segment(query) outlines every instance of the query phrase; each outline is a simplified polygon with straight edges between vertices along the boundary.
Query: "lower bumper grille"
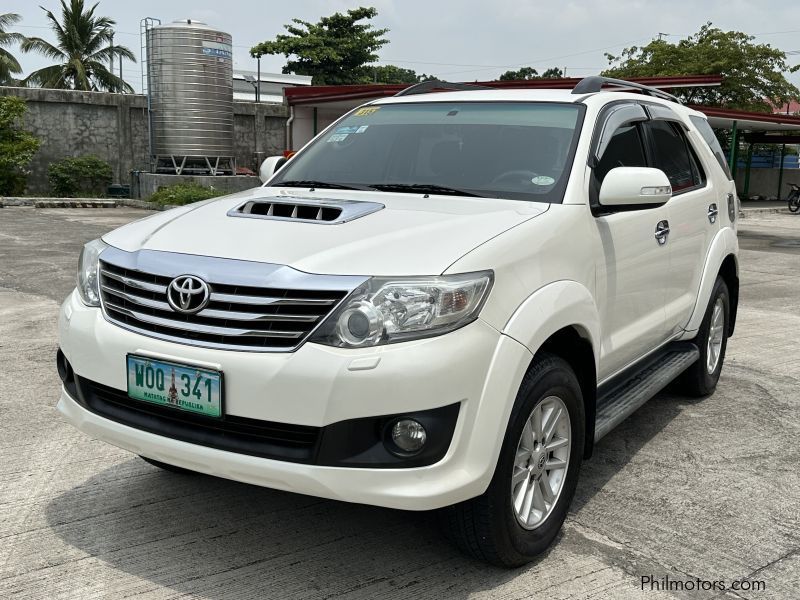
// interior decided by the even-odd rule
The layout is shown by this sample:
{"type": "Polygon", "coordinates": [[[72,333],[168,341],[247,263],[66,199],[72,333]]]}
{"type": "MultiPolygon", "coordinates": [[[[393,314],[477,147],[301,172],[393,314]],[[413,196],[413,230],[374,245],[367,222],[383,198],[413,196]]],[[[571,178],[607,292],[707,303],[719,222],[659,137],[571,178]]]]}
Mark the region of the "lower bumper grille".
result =
{"type": "Polygon", "coordinates": [[[227,415],[222,419],[212,419],[130,399],[125,392],[80,377],[74,376],[73,389],[68,390],[84,407],[98,415],[124,425],[185,442],[248,455],[294,462],[310,463],[314,461],[321,432],[321,428],[272,422],[227,415]]]}

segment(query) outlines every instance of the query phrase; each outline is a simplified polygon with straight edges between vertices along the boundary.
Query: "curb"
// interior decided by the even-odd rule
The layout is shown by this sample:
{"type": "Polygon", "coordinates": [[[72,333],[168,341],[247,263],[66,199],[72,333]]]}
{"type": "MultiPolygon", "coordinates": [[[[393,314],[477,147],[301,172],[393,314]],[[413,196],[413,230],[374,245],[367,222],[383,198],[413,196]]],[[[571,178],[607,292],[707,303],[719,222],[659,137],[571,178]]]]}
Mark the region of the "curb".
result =
{"type": "Polygon", "coordinates": [[[56,208],[110,208],[125,207],[148,210],[163,211],[176,207],[172,205],[162,205],[141,200],[129,199],[70,198],[36,197],[2,197],[0,201],[0,208],[9,207],[32,207],[41,209],[56,208]]]}
{"type": "Polygon", "coordinates": [[[753,217],[755,216],[767,214],[792,214],[787,208],[773,207],[768,208],[744,208],[740,210],[740,217],[743,218],[753,217]]]}
{"type": "Polygon", "coordinates": [[[36,208],[96,208],[117,208],[117,201],[98,200],[70,199],[68,200],[35,200],[32,205],[36,208]]]}

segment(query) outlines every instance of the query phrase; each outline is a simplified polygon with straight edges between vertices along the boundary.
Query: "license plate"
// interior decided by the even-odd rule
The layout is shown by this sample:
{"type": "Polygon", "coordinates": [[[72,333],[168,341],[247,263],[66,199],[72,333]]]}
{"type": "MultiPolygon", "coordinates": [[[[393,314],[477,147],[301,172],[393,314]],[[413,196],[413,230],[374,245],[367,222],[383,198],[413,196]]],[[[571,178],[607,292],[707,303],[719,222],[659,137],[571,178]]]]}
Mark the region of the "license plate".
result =
{"type": "Polygon", "coordinates": [[[128,395],[133,399],[211,417],[222,417],[222,373],[218,371],[143,357],[127,355],[127,381],[128,395]]]}

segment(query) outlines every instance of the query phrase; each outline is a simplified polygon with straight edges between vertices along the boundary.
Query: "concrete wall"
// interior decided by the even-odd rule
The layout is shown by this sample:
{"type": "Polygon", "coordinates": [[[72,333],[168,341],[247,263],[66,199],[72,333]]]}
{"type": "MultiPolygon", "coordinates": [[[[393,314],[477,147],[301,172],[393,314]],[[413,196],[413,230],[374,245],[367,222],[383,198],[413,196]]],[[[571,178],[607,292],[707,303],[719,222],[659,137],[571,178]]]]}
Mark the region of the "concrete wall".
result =
{"type": "Polygon", "coordinates": [[[132,177],[131,188],[131,199],[145,199],[161,188],[180,183],[192,182],[205,186],[209,186],[226,193],[232,193],[249,189],[260,186],[262,182],[257,176],[221,176],[173,175],[139,172],[135,172],[132,177]]]}
{"type": "MultiPolygon", "coordinates": [[[[775,197],[782,199],[786,198],[790,189],[787,184],[792,183],[800,184],[800,169],[784,168],[780,195],[778,192],[779,168],[751,168],[749,188],[747,197],[758,195],[768,198],[775,197]]],[[[741,197],[744,198],[744,191],[745,169],[742,167],[738,167],[736,175],[736,185],[741,197]]]]}
{"type": "MultiPolygon", "coordinates": [[[[107,161],[112,165],[115,183],[130,183],[130,171],[149,171],[146,101],[145,96],[77,91],[6,87],[0,86],[0,95],[16,95],[26,100],[28,110],[25,117],[25,127],[40,139],[42,144],[32,163],[27,190],[28,194],[47,194],[49,190],[47,179],[47,168],[50,163],[68,156],[95,155],[107,161]]],[[[285,130],[288,109],[282,105],[234,102],[235,132],[235,148],[237,165],[249,168],[257,172],[258,158],[282,153],[286,145],[285,130]]]]}

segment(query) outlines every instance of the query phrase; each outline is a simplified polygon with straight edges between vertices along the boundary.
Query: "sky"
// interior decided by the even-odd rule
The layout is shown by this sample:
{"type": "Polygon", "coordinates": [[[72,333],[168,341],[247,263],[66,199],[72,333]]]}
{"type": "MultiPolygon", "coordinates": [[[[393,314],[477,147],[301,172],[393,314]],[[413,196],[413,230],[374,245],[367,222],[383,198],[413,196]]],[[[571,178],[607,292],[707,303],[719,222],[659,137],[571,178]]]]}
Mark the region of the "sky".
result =
{"type": "MultiPolygon", "coordinates": [[[[788,55],[790,65],[800,64],[800,2],[764,0],[675,0],[665,1],[637,0],[570,1],[508,0],[328,0],[169,0],[100,0],[96,13],[116,20],[117,41],[140,55],[139,25],[143,17],[157,17],[163,22],[192,18],[233,35],[235,69],[255,70],[255,60],[249,56],[249,48],[284,31],[283,26],[294,18],[315,22],[322,16],[363,5],[377,7],[376,27],[387,28],[390,42],[379,51],[380,64],[392,64],[453,81],[491,80],[509,69],[532,65],[541,72],[553,65],[567,70],[565,75],[575,77],[595,74],[607,66],[605,52],[617,53],[626,46],[643,45],[662,33],[672,42],[697,31],[708,20],[724,30],[740,30],[755,36],[756,40],[795,54],[788,55]]],[[[42,6],[58,14],[61,4],[56,0],[3,0],[1,11],[19,13],[23,19],[13,30],[53,41],[42,6]]],[[[26,73],[49,64],[46,58],[13,50],[26,73]]],[[[122,76],[138,90],[141,86],[140,65],[125,61],[122,76]]],[[[283,56],[263,56],[262,71],[280,72],[285,60],[283,56]]],[[[789,76],[792,82],[800,86],[800,72],[789,76]]]]}

